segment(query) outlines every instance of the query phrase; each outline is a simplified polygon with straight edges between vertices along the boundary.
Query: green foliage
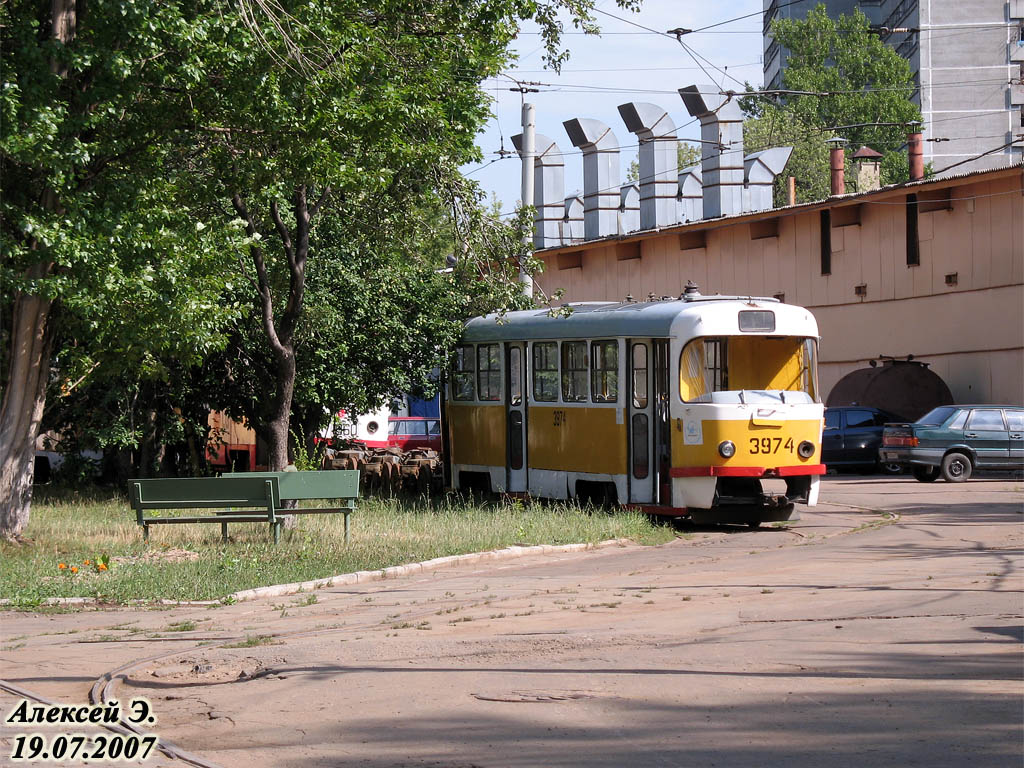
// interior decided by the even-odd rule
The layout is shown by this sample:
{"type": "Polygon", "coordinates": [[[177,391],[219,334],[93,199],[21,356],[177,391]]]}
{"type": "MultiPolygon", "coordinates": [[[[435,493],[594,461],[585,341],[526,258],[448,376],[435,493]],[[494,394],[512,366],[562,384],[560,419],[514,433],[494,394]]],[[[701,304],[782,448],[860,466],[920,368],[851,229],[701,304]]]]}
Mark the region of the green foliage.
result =
{"type": "Polygon", "coordinates": [[[776,179],[774,186],[774,206],[786,205],[788,200],[787,181],[789,175],[795,177],[796,201],[802,203],[825,199],[830,195],[830,171],[829,148],[825,141],[832,134],[814,130],[809,130],[795,121],[793,115],[784,108],[766,104],[761,106],[758,117],[748,117],[744,122],[744,151],[748,153],[779,146],[793,146],[793,152],[783,174],[776,179]]]}
{"type": "MultiPolygon", "coordinates": [[[[88,368],[94,363],[84,345],[110,363],[139,367],[159,376],[153,357],[165,354],[186,362],[199,359],[222,340],[216,329],[234,309],[218,301],[225,250],[235,235],[223,226],[210,226],[209,217],[180,192],[180,180],[167,163],[170,140],[181,117],[182,96],[165,87],[171,71],[194,62],[189,50],[186,14],[181,6],[136,0],[132,2],[92,4],[72,44],[63,47],[39,33],[49,25],[49,6],[15,0],[0,6],[4,81],[0,97],[4,126],[0,141],[0,217],[4,258],[0,268],[0,298],[6,311],[16,291],[41,294],[60,301],[62,368],[73,376],[77,366],[88,368]],[[26,280],[27,267],[39,262],[53,264],[43,279],[26,280]],[[79,344],[70,352],[69,337],[79,344]]],[[[5,343],[4,364],[10,352],[5,343]]]]}
{"type": "MultiPolygon", "coordinates": [[[[0,29],[4,85],[0,92],[0,236],[0,311],[7,318],[18,291],[57,301],[52,328],[58,377],[50,393],[62,400],[47,416],[51,425],[71,426],[95,446],[128,447],[165,439],[189,442],[194,472],[206,430],[201,411],[223,399],[236,412],[267,420],[262,405],[282,386],[266,373],[282,354],[267,343],[264,299],[270,303],[269,323],[290,338],[305,373],[296,382],[298,420],[306,424],[327,408],[369,401],[376,393],[424,384],[428,368],[443,359],[461,316],[518,305],[509,265],[524,249],[513,241],[521,222],[504,226],[483,215],[477,190],[460,179],[457,168],[477,156],[475,133],[488,117],[489,98],[478,84],[506,64],[520,21],[539,21],[550,65],[562,63],[560,12],[578,28],[593,30],[592,0],[332,0],[226,4],[212,0],[102,0],[74,5],[75,37],[64,44],[51,38],[51,4],[12,0],[0,5],[0,29]],[[445,278],[434,273],[451,251],[460,255],[459,266],[445,278]],[[311,245],[309,263],[295,264],[292,255],[311,245]],[[40,278],[26,277],[32,265],[43,265],[40,278]]],[[[3,325],[0,377],[6,377],[12,341],[3,325]]],[[[617,0],[620,7],[637,8],[640,0],[617,0]]]]}
{"type": "Polygon", "coordinates": [[[882,184],[896,183],[908,180],[904,148],[910,122],[922,120],[919,108],[910,100],[915,88],[909,64],[869,30],[869,20],[859,9],[834,21],[820,4],[801,19],[776,19],[772,25],[772,37],[789,52],[783,80],[786,89],[810,94],[787,94],[775,104],[743,97],[744,107],[759,122],[747,127],[756,145],[765,134],[785,136],[784,142],[796,146],[788,175],[797,176],[798,200],[820,199],[828,194],[828,155],[819,148],[831,134],[848,140],[850,153],[865,145],[883,153],[882,184]]]}

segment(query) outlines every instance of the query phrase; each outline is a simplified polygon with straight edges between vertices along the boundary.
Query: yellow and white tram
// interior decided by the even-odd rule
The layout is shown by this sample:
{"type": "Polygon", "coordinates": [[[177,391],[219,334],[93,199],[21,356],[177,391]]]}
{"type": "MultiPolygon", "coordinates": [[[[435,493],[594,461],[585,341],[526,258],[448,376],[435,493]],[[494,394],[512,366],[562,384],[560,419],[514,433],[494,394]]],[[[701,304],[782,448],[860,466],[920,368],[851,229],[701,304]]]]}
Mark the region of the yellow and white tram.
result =
{"type": "Polygon", "coordinates": [[[766,298],[703,296],[692,287],[677,300],[574,304],[568,317],[534,309],[468,321],[449,380],[446,410],[452,485],[556,499],[603,497],[656,514],[688,516],[698,522],[756,523],[790,519],[794,501],[816,504],[819,476],[825,473],[820,454],[823,411],[817,392],[817,324],[808,310],[766,298]],[[765,478],[782,478],[785,492],[767,493],[761,481],[765,478]]]}

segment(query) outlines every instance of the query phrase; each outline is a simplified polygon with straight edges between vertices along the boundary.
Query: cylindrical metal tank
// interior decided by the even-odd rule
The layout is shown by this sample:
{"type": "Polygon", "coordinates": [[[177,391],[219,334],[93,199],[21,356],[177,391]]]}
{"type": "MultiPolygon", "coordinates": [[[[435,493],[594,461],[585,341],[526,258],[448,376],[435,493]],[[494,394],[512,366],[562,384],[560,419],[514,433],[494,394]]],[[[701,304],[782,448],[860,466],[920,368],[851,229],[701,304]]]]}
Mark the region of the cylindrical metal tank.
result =
{"type": "Polygon", "coordinates": [[[858,405],[871,407],[886,411],[906,421],[914,421],[935,407],[954,403],[951,391],[941,377],[928,369],[928,364],[913,360],[911,356],[906,360],[882,357],[880,365],[872,360],[869,367],[853,371],[845,376],[832,388],[826,403],[827,407],[858,405]]]}

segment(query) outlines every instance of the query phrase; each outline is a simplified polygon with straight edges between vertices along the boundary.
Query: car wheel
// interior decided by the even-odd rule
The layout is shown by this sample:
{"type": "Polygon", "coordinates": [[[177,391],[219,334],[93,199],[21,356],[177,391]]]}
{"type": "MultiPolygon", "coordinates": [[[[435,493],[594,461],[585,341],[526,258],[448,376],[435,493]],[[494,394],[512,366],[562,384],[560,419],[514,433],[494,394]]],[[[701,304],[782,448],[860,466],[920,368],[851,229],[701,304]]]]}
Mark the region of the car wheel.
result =
{"type": "Polygon", "coordinates": [[[912,470],[913,475],[918,481],[927,483],[936,481],[940,474],[940,470],[938,467],[928,466],[914,466],[912,470]]]}
{"type": "Polygon", "coordinates": [[[899,475],[903,473],[904,467],[898,463],[886,462],[882,462],[877,466],[880,473],[887,475],[899,475]]]}
{"type": "Polygon", "coordinates": [[[970,478],[972,471],[972,465],[970,459],[962,453],[954,452],[946,455],[943,459],[941,467],[941,472],[944,479],[949,482],[963,482],[970,478]]]}

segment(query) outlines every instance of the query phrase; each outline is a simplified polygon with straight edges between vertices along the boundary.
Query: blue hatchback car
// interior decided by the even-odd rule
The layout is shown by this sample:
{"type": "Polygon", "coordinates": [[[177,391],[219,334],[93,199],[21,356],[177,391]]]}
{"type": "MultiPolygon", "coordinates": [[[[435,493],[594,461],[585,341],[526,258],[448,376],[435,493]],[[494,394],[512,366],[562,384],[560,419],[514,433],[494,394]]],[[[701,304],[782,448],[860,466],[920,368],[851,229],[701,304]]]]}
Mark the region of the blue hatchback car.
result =
{"type": "Polygon", "coordinates": [[[881,461],[908,466],[916,478],[923,482],[931,482],[941,477],[950,482],[966,481],[975,470],[1024,470],[1024,406],[986,405],[940,406],[913,423],[890,424],[885,427],[879,457],[881,461]]]}

